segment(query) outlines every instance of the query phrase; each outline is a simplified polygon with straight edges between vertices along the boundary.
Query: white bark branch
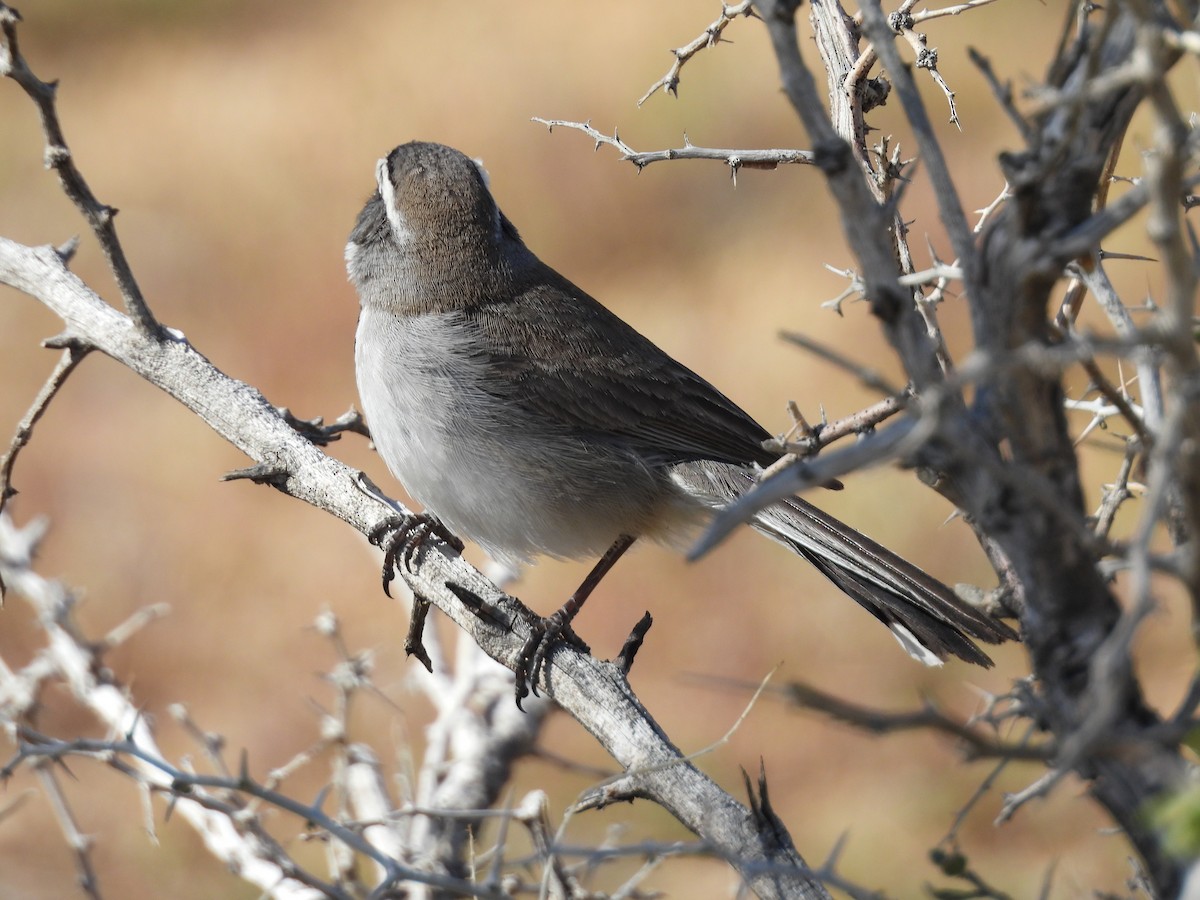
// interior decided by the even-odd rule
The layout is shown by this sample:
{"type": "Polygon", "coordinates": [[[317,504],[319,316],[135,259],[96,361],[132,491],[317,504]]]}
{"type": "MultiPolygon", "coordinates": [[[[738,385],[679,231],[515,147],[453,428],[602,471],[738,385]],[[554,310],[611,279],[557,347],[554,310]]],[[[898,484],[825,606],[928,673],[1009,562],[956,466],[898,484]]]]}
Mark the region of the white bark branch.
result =
{"type": "MultiPolygon", "coordinates": [[[[0,281],[33,296],[63,319],[69,336],[123,364],[191,409],[218,433],[276,476],[270,482],[286,493],[335,516],[366,535],[396,511],[361,490],[356,471],[330,457],[292,430],[259,391],[220,372],[178,333],[169,329],[163,338],[138,330],[129,318],[106,304],[68,269],[52,247],[31,248],[0,237],[0,281]]],[[[748,810],[687,761],[640,704],[619,667],[561,646],[548,658],[542,690],[584,726],[625,770],[628,795],[657,801],[740,872],[749,887],[762,898],[828,896],[773,817],[764,817],[761,805],[748,810]]],[[[447,613],[491,657],[511,669],[528,636],[527,611],[516,599],[504,594],[452,551],[435,544],[423,552],[415,571],[402,573],[412,589],[447,613]]]]}

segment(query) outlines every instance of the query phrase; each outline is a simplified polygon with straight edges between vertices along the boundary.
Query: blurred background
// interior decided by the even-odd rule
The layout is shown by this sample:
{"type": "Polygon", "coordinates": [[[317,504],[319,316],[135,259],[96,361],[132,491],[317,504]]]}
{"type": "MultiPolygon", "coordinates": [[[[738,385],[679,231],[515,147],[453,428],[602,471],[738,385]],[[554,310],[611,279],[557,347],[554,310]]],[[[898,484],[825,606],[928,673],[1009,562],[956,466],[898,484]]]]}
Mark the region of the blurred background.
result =
{"type": "MultiPolygon", "coordinates": [[[[744,406],[774,433],[789,426],[785,403],[794,398],[810,420],[843,417],[878,398],[845,374],[780,342],[779,329],[799,330],[902,381],[864,303],[822,309],[846,284],[824,267],[855,267],[819,175],[811,167],[741,172],[735,187],[721,164],[684,161],[637,170],[580,134],[531,124],[530,116],[584,120],[643,151],[692,143],[720,147],[808,147],[784,98],[762,23],[737,20],[724,43],[685,66],[679,99],[658,93],[639,109],[634,103],[719,11],[718,3],[442,4],[372,0],[320,3],[31,0],[22,7],[21,49],[42,79],[60,79],[59,107],[69,145],[98,198],[119,208],[118,229],[151,308],[222,369],[302,416],[334,418],[357,402],[352,361],[357,302],[343,272],[342,245],[372,184],[374,162],[396,144],[415,138],[446,142],[484,160],[499,202],[538,254],[744,406]]],[[[376,552],[342,523],[266,488],[218,479],[248,462],[184,409],[110,360],[93,355],[70,380],[17,464],[15,519],[51,518],[39,570],[73,585],[85,599],[82,620],[97,637],[147,603],[168,602],[173,612],[108,658],[176,759],[199,750],[164,714],[177,701],[262,775],[314,741],[335,653],[310,626],[323,608],[340,616],[351,649],[372,651],[377,682],[391,701],[358,706],[351,738],[373,743],[396,773],[419,748],[430,711],[408,685],[426,674],[402,653],[407,611],[380,593],[376,552]]],[[[992,672],[953,663],[933,672],[912,663],[883,629],[790,553],[742,533],[693,566],[662,548],[641,548],[616,567],[576,625],[598,655],[612,656],[644,609],[656,618],[631,679],[650,711],[685,752],[710,744],[734,722],[750,694],[696,678],[803,680],[866,704],[900,711],[929,698],[965,717],[1028,670],[1021,647],[999,648],[992,672]]],[[[803,854],[816,865],[846,835],[840,871],[855,882],[911,897],[941,878],[927,856],[994,764],[963,762],[951,740],[923,733],[877,739],[763,698],[731,740],[698,764],[738,797],[743,769],[767,766],[772,799],[803,854]]],[[[966,818],[959,839],[980,874],[1017,896],[1034,896],[1053,865],[1051,897],[1121,889],[1131,870],[1128,847],[1077,784],[1068,782],[1002,827],[992,826],[1003,796],[1037,778],[1039,766],[1008,766],[966,818]]],[[[968,209],[984,208],[1004,186],[993,160],[1018,139],[964,53],[970,42],[1020,87],[1041,77],[1062,25],[1058,5],[1011,0],[927,26],[959,105],[962,132],[948,124],[943,95],[919,78],[968,209]]],[[[69,789],[108,896],[257,896],[214,861],[181,819],[160,824],[156,846],[142,829],[137,791],[116,774],[79,760],[69,789]]],[[[995,583],[968,529],[909,473],[884,469],[852,477],[845,492],[816,500],[947,582],[995,583]]],[[[33,106],[11,82],[0,84],[0,235],[30,244],[59,243],[86,228],[42,165],[42,140],[33,106]]],[[[72,858],[40,793],[0,825],[0,898],[53,898],[75,891],[72,858]]],[[[9,435],[55,362],[38,344],[61,326],[38,302],[0,287],[0,435],[9,435]]],[[[1185,609],[1169,595],[1137,645],[1152,700],[1169,707],[1181,695],[1191,661],[1185,609]]],[[[688,837],[663,811],[644,804],[574,817],[568,842],[595,843],[619,823],[624,841],[688,837]]],[[[668,863],[648,884],[679,897],[732,895],[736,880],[722,864],[668,863]]],[[[919,266],[951,257],[920,169],[904,206],[919,266]]],[[[543,562],[514,591],[533,607],[548,613],[576,586],[587,566],[543,562]]],[[[519,768],[514,794],[545,786],[556,818],[593,778],[532,760],[519,768]]],[[[0,610],[0,653],[13,666],[29,660],[41,638],[20,600],[0,610]]],[[[602,767],[610,764],[588,735],[560,714],[543,737],[554,754],[602,767]]],[[[99,734],[96,725],[51,691],[38,725],[56,735],[99,734]]],[[[366,442],[352,435],[329,451],[400,493],[366,442]]],[[[87,235],[72,268],[108,299],[118,297],[93,240],[87,235]]],[[[1111,271],[1129,301],[1156,291],[1154,266],[1116,262],[1111,271]]],[[[1092,506],[1120,458],[1101,446],[1084,457],[1092,506]]],[[[970,348],[965,307],[952,297],[940,313],[955,352],[970,348]]],[[[322,758],[284,785],[294,796],[313,797],[329,776],[322,758]]],[[[1120,172],[1132,175],[1150,129],[1138,118],[1120,172]]],[[[871,119],[916,154],[893,107],[871,119]]],[[[1126,253],[1147,249],[1138,222],[1107,245],[1126,253]]],[[[35,784],[26,774],[7,786],[8,798],[35,784]]],[[[321,850],[291,847],[314,863],[321,850]]],[[[299,828],[278,814],[281,835],[299,828]]]]}

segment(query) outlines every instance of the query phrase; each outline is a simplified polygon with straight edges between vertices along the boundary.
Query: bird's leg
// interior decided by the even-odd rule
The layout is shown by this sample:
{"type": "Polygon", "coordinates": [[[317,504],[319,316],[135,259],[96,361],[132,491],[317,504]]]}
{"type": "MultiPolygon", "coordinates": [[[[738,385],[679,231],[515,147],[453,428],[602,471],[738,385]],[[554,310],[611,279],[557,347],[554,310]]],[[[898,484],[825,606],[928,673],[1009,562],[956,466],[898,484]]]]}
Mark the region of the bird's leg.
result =
{"type": "Polygon", "coordinates": [[[527,696],[530,690],[537,695],[537,683],[548,652],[557,641],[564,637],[571,639],[586,651],[586,645],[576,637],[570,627],[570,623],[580,610],[587,598],[613,566],[635,541],[633,536],[621,535],[609,548],[563,606],[549,617],[535,619],[532,623],[532,632],[521,651],[515,672],[518,708],[523,697],[527,696]]]}
{"type": "Polygon", "coordinates": [[[384,550],[382,581],[384,592],[390,597],[390,584],[396,575],[396,562],[399,557],[406,568],[411,569],[416,555],[430,537],[435,536],[460,553],[464,547],[462,541],[450,531],[434,516],[427,514],[413,514],[406,516],[391,516],[373,529],[368,536],[369,541],[384,550]]]}

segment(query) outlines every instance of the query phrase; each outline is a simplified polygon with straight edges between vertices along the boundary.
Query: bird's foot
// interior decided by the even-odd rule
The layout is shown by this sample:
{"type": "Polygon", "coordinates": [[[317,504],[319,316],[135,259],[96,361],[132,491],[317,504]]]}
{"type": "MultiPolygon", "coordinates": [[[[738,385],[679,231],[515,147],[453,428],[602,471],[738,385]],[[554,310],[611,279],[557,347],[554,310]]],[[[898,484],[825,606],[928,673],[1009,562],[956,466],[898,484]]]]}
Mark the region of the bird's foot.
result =
{"type": "Polygon", "coordinates": [[[574,615],[569,602],[549,617],[535,617],[530,621],[531,633],[520,652],[515,669],[516,683],[516,701],[518,708],[522,708],[522,700],[531,693],[536,696],[539,692],[537,687],[546,659],[556,644],[564,641],[583,653],[590,653],[590,648],[573,630],[570,623],[574,615]]]}
{"type": "Polygon", "coordinates": [[[531,622],[531,634],[521,651],[514,669],[516,676],[516,700],[519,709],[522,700],[531,690],[536,695],[538,682],[547,657],[557,642],[564,640],[585,653],[590,653],[590,649],[571,629],[570,624],[594,589],[605,575],[635,540],[634,536],[622,534],[613,543],[562,607],[548,618],[534,618],[531,622]]]}
{"type": "Polygon", "coordinates": [[[382,585],[386,594],[390,597],[390,584],[395,579],[397,559],[401,560],[406,569],[411,570],[417,555],[431,537],[436,537],[458,552],[463,551],[464,543],[435,517],[428,514],[411,514],[406,516],[394,516],[385,520],[368,534],[369,541],[383,550],[382,585]]]}

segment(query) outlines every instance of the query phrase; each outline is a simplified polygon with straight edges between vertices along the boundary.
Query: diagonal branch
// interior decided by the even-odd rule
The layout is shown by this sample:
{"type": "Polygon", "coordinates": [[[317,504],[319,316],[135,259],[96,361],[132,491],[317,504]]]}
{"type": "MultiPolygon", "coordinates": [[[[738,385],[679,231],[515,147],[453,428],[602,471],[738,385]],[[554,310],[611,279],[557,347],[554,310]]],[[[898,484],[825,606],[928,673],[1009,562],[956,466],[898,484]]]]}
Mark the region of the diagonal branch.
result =
{"type": "Polygon", "coordinates": [[[659,90],[664,90],[678,97],[678,88],[682,67],[701,50],[715,46],[723,40],[722,35],[727,26],[736,18],[740,16],[754,17],[755,13],[752,0],[744,0],[732,5],[722,4],[721,14],[696,38],[687,44],[671,51],[675,59],[667,73],[652,85],[637,102],[639,108],[659,90]]]}
{"type": "Polygon", "coordinates": [[[75,343],[68,343],[55,368],[39,392],[27,413],[18,424],[8,449],[0,460],[0,511],[4,511],[7,501],[18,493],[12,486],[12,475],[17,456],[30,440],[35,426],[71,373],[88,352],[89,347],[75,343]]]}
{"type": "MultiPolygon", "coordinates": [[[[32,295],[64,320],[68,334],[93,346],[181,402],[255,462],[271,466],[280,476],[270,482],[279,490],[339,518],[366,536],[397,511],[360,488],[358,474],[296,433],[258,390],[219,371],[174,330],[169,340],[142,333],[130,319],[106,304],[64,265],[52,247],[30,248],[0,237],[0,281],[32,295]]],[[[583,725],[624,769],[635,769],[639,795],[662,805],[686,827],[705,838],[761,898],[827,896],[793,845],[776,831],[762,831],[753,814],[687,761],[632,693],[621,667],[564,647],[556,648],[547,661],[543,691],[583,725]]],[[[516,599],[503,593],[447,546],[434,543],[421,552],[417,567],[403,574],[413,591],[438,606],[496,661],[513,669],[529,634],[529,611],[516,599]]]]}

